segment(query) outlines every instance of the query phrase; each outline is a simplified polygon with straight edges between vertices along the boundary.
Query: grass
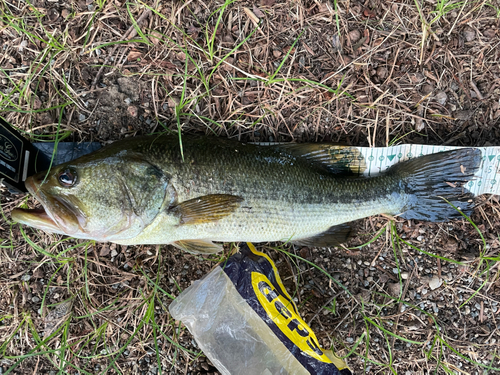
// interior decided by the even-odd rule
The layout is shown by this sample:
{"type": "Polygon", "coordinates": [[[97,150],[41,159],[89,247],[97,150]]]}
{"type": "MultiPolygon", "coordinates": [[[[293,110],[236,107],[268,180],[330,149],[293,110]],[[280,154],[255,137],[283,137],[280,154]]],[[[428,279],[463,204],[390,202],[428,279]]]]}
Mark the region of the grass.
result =
{"type": "MultiPolygon", "coordinates": [[[[58,330],[49,337],[42,339],[36,329],[31,313],[23,313],[21,317],[9,316],[3,317],[4,324],[8,322],[12,330],[0,346],[3,359],[10,365],[5,374],[15,371],[19,364],[28,358],[35,357],[46,358],[58,371],[68,372],[74,369],[86,374],[106,373],[111,369],[118,371],[116,361],[122,358],[130,343],[138,338],[143,345],[156,349],[161,341],[168,342],[185,355],[200,355],[192,350],[183,348],[168,332],[173,335],[174,321],[158,321],[158,309],[166,311],[163,298],[174,299],[171,295],[159,286],[162,274],[159,261],[154,280],[142,269],[137,270],[140,276],[145,282],[144,287],[135,291],[131,297],[119,284],[112,284],[110,290],[115,289],[115,293],[98,302],[90,291],[96,280],[95,272],[90,269],[94,260],[88,258],[88,249],[90,243],[71,246],[68,251],[82,251],[82,258],[65,258],[59,254],[55,256],[38,247],[34,251],[39,251],[49,259],[40,261],[44,264],[53,265],[54,270],[43,291],[42,305],[41,310],[53,311],[57,306],[45,306],[54,284],[59,284],[57,289],[76,294],[72,296],[80,312],[61,322],[58,330]],[[20,356],[9,355],[13,345],[24,346],[24,338],[28,336],[35,339],[35,346],[29,344],[30,350],[20,356]],[[70,320],[75,322],[84,321],[86,325],[91,324],[86,333],[76,336],[68,330],[70,320]],[[91,367],[94,360],[107,362],[106,368],[91,367]],[[62,275],[67,279],[65,283],[56,282],[62,275]],[[106,316],[114,316],[115,320],[108,320],[106,316]],[[81,284],[80,288],[75,289],[74,284],[81,284]],[[116,336],[110,336],[110,332],[115,332],[116,336]],[[58,337],[57,343],[52,339],[58,337]],[[78,262],[84,262],[77,267],[78,262]],[[124,304],[123,297],[127,300],[124,304]],[[17,325],[12,323],[17,320],[17,325]],[[126,324],[120,325],[122,321],[126,324]]],[[[47,321],[49,314],[42,319],[47,321]]]]}
{"type": "MultiPolygon", "coordinates": [[[[326,276],[339,287],[341,298],[357,301],[358,305],[357,311],[364,321],[364,327],[359,327],[359,336],[350,351],[343,349],[346,353],[342,358],[348,359],[356,356],[364,358],[364,371],[369,372],[372,365],[384,370],[384,373],[399,373],[394,364],[395,359],[393,355],[395,343],[411,345],[414,351],[419,351],[425,354],[427,361],[435,362],[433,373],[453,373],[457,368],[443,361],[443,356],[454,354],[463,361],[482,371],[500,371],[499,365],[493,365],[494,361],[487,363],[482,363],[457,349],[457,342],[449,334],[446,329],[433,313],[421,308],[408,300],[400,266],[402,256],[414,250],[423,253],[429,259],[442,260],[441,266],[448,264],[465,265],[460,262],[427,252],[400,237],[394,222],[390,221],[367,242],[352,249],[361,249],[372,244],[381,238],[384,233],[390,234],[390,246],[394,254],[394,260],[398,273],[400,289],[399,295],[395,296],[383,291],[371,291],[370,298],[359,298],[351,293],[348,289],[329,273],[314,263],[282,248],[273,248],[292,258],[294,263],[298,262],[307,264],[326,276]],[[431,327],[427,326],[424,332],[397,332],[398,322],[415,316],[415,311],[420,313],[432,323],[431,327]],[[379,353],[379,358],[374,357],[375,353],[379,353]]],[[[461,309],[474,298],[487,283],[491,281],[489,273],[493,264],[485,262],[482,256],[478,259],[476,272],[482,279],[481,284],[459,308],[461,309]]],[[[337,296],[333,301],[331,307],[326,306],[322,307],[334,315],[339,314],[337,296]]],[[[478,233],[481,239],[485,239],[472,220],[464,215],[465,219],[478,233]]],[[[489,357],[496,358],[496,350],[492,348],[489,357]]],[[[498,262],[497,258],[491,260],[498,262]]],[[[359,319],[355,319],[356,325],[359,319]]]]}
{"type": "MultiPolygon", "coordinates": [[[[406,1],[374,6],[375,18],[360,5],[337,0],[325,7],[319,3],[248,4],[226,0],[207,4],[197,1],[183,3],[125,2],[121,7],[106,1],[96,1],[91,9],[73,4],[53,22],[48,19],[48,9],[31,3],[13,2],[0,4],[0,35],[6,42],[0,62],[0,111],[32,141],[93,140],[108,141],[159,130],[177,132],[182,145],[181,131],[212,134],[249,141],[327,141],[376,146],[405,142],[442,144],[464,130],[468,136],[459,139],[459,145],[500,139],[495,132],[495,89],[488,85],[498,76],[498,35],[489,39],[481,36],[485,28],[495,26],[500,13],[495,3],[482,1],[406,1]],[[437,105],[430,95],[418,95],[425,84],[448,93],[447,105],[437,105]],[[459,47],[465,24],[478,31],[474,46],[459,47]],[[481,116],[470,123],[453,122],[454,108],[481,116]],[[136,85],[137,99],[116,81],[124,77],[136,85]],[[118,86],[114,103],[99,94],[118,86]],[[346,42],[352,30],[358,30],[363,41],[346,42]],[[333,32],[343,45],[341,52],[330,45],[333,32]],[[245,12],[244,5],[260,20],[256,26],[245,12]],[[139,116],[128,115],[129,105],[138,107],[139,116]],[[470,95],[476,90],[486,97],[480,101],[470,95]],[[416,130],[417,119],[425,122],[424,128],[416,130]]],[[[300,309],[324,346],[343,356],[356,372],[391,373],[495,373],[500,367],[495,344],[496,330],[485,332],[495,319],[496,285],[498,278],[498,201],[485,199],[473,219],[432,225],[373,218],[365,221],[358,237],[344,249],[323,250],[311,249],[308,257],[289,246],[269,249],[300,309]],[[436,291],[430,291],[423,281],[428,269],[450,275],[436,291]],[[446,246],[451,241],[474,255],[465,257],[446,246]]],[[[51,236],[9,223],[9,211],[19,205],[34,205],[32,200],[3,194],[0,259],[0,325],[0,353],[4,374],[43,371],[89,374],[130,373],[156,369],[158,374],[212,371],[187,330],[168,315],[168,304],[184,289],[231,253],[196,258],[168,247],[123,247],[51,236]],[[63,300],[72,302],[72,312],[49,337],[44,338],[45,323],[63,300]]]]}

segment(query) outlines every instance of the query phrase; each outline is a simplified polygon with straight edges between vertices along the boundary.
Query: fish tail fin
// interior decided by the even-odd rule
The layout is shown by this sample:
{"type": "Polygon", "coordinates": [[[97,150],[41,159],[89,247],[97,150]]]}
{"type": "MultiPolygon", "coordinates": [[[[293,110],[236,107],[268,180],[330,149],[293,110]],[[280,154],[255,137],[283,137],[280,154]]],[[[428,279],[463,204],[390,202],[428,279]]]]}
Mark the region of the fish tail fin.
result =
{"type": "Polygon", "coordinates": [[[481,153],[479,149],[466,148],[422,156],[396,165],[390,169],[401,177],[408,197],[408,202],[400,217],[407,219],[414,219],[435,222],[445,221],[449,219],[462,217],[460,213],[453,206],[458,207],[465,215],[470,215],[474,207],[473,196],[465,187],[466,183],[474,179],[474,176],[481,164],[481,153]]]}

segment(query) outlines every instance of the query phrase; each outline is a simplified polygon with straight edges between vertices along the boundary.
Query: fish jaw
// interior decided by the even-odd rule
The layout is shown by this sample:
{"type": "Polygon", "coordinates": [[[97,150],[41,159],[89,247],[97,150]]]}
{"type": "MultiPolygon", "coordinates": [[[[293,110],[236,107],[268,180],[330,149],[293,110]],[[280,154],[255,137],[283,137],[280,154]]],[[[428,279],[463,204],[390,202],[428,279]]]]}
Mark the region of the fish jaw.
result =
{"type": "Polygon", "coordinates": [[[31,210],[18,208],[12,211],[11,214],[12,220],[21,224],[27,225],[47,232],[55,233],[64,234],[64,233],[54,221],[46,212],[43,208],[31,210]]]}
{"type": "Polygon", "coordinates": [[[23,224],[48,232],[75,236],[82,231],[81,220],[82,222],[81,213],[76,212],[64,200],[53,197],[44,193],[40,182],[44,180],[37,175],[26,178],[25,185],[28,190],[43,207],[31,210],[29,209],[14,209],[11,214],[12,219],[17,222],[23,224]]]}

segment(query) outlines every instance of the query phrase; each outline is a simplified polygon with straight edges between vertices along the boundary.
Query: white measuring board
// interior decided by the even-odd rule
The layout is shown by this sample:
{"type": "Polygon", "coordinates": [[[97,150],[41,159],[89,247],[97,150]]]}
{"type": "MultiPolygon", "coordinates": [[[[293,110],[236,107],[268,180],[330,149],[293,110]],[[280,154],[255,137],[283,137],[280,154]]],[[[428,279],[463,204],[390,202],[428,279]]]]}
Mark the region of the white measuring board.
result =
{"type": "MultiPolygon", "coordinates": [[[[404,144],[402,145],[387,147],[376,147],[372,148],[366,147],[356,147],[364,157],[367,168],[362,175],[367,176],[374,176],[384,171],[391,166],[400,162],[424,155],[436,153],[444,151],[466,148],[467,147],[439,146],[413,145],[404,144]]],[[[467,189],[475,196],[483,194],[500,194],[500,147],[474,147],[482,151],[482,159],[480,167],[473,180],[469,181],[466,185],[467,189]]]]}

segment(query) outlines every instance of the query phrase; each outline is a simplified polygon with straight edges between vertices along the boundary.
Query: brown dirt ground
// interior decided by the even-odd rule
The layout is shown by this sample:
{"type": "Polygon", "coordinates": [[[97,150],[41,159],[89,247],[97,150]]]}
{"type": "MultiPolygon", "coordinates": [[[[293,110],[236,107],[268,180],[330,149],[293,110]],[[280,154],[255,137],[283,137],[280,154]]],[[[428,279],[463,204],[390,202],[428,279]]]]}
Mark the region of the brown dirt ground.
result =
{"type": "MultiPolygon", "coordinates": [[[[436,1],[279,1],[275,0],[239,1],[229,4],[216,28],[217,15],[211,15],[223,3],[211,0],[182,2],[58,1],[35,0],[31,3],[14,0],[0,4],[0,65],[1,115],[35,139],[52,139],[57,132],[69,131],[69,140],[96,140],[103,143],[166,129],[226,137],[254,141],[338,142],[360,146],[384,146],[391,142],[477,146],[500,145],[500,5],[495,1],[465,1],[436,20],[436,1]],[[260,28],[218,66],[220,61],[256,28],[253,20],[260,20],[260,28]],[[210,58],[206,33],[214,37],[214,58],[210,58]],[[201,80],[211,74],[208,94],[201,80]],[[176,121],[175,106],[184,104],[176,121]]],[[[287,249],[319,266],[349,290],[350,296],[320,270],[272,249],[265,250],[275,260],[288,289],[295,293],[302,315],[316,333],[322,345],[344,355],[353,372],[410,374],[451,373],[484,374],[492,367],[500,368],[498,355],[499,327],[499,249],[500,207],[497,196],[481,196],[472,218],[485,239],[465,220],[437,224],[397,220],[397,235],[421,249],[462,263],[456,264],[427,255],[403,243],[392,246],[389,229],[363,249],[287,249]],[[438,278],[443,285],[432,290],[433,278],[438,278]],[[324,309],[335,303],[335,312],[324,309]]],[[[103,244],[71,248],[78,241],[64,240],[25,228],[27,239],[9,220],[10,211],[27,200],[2,190],[1,200],[4,217],[0,224],[0,375],[10,369],[16,374],[96,373],[157,374],[159,361],[164,373],[213,374],[219,373],[199,351],[190,334],[168,316],[169,293],[174,296],[208,272],[221,258],[194,256],[167,246],[119,246],[103,244]],[[19,358],[36,348],[34,331],[42,336],[47,307],[74,295],[73,316],[65,334],[60,333],[46,345],[47,354],[19,358]],[[157,328],[141,323],[152,297],[157,328]],[[57,357],[53,352],[63,341],[72,346],[57,357]],[[160,336],[157,350],[154,339],[160,330],[172,340],[160,336]],[[158,278],[161,294],[148,280],[158,278]],[[47,255],[66,252],[55,260],[47,255]],[[123,347],[119,355],[106,354],[123,347]]],[[[382,216],[362,220],[347,247],[362,244],[390,223],[382,216]]]]}

